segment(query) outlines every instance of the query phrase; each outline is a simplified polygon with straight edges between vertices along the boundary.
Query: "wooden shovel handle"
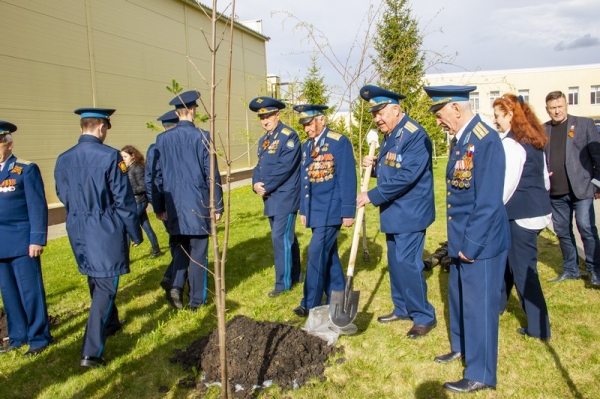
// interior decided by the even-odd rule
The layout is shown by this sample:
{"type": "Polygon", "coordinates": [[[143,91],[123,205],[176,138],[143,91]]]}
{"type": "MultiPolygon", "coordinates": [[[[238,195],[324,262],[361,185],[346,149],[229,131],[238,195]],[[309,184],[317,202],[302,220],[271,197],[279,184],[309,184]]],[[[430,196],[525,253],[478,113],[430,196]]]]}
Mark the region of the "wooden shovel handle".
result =
{"type": "MultiPolygon", "coordinates": [[[[365,210],[365,206],[358,208],[357,215],[355,219],[354,230],[349,261],[346,277],[352,277],[354,273],[354,269],[360,238],[360,234],[365,210]]],[[[364,172],[361,189],[361,193],[368,190],[373,164],[372,162],[371,165],[366,168],[364,172]]],[[[374,158],[377,143],[375,142],[370,142],[369,157],[374,158]]]]}

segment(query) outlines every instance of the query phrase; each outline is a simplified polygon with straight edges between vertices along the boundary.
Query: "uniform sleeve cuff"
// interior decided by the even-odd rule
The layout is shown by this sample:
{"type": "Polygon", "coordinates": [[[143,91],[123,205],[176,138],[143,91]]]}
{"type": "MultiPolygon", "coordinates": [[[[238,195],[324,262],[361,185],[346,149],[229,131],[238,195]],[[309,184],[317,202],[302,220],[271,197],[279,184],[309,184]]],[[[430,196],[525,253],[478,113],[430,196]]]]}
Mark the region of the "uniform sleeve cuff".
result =
{"type": "Polygon", "coordinates": [[[30,244],[45,246],[47,242],[47,233],[43,232],[30,232],[30,244]]]}
{"type": "Polygon", "coordinates": [[[374,206],[379,206],[384,203],[388,202],[388,201],[380,192],[378,187],[376,187],[369,191],[368,192],[368,197],[371,202],[374,206]]]}
{"type": "Polygon", "coordinates": [[[342,205],[341,214],[342,218],[355,218],[356,208],[355,206],[347,205],[342,205]]]}

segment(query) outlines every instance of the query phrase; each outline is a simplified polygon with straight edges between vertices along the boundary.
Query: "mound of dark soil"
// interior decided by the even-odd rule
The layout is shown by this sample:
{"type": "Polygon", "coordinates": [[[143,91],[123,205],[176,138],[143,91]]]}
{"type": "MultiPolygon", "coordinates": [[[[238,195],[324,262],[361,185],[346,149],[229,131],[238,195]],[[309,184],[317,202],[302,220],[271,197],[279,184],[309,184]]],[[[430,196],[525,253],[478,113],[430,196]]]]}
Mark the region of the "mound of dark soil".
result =
{"type": "MultiPolygon", "coordinates": [[[[296,327],[274,322],[258,322],[244,316],[236,316],[226,324],[226,338],[228,373],[231,386],[241,385],[248,395],[253,386],[259,386],[270,379],[284,389],[288,389],[305,384],[313,376],[325,381],[324,370],[330,356],[344,351],[343,347],[328,346],[324,340],[311,335],[296,327]]],[[[209,335],[194,342],[185,350],[178,353],[170,360],[174,363],[180,363],[187,369],[195,368],[204,372],[206,382],[220,381],[220,360],[217,328],[209,335]]]]}

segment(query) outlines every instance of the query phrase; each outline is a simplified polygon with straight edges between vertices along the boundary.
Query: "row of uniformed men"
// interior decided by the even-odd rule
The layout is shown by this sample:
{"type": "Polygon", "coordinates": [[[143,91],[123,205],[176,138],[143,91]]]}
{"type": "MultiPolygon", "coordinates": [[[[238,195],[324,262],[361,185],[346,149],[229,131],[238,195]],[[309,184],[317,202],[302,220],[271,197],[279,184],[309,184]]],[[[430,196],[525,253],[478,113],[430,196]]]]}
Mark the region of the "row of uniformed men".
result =
{"type": "MultiPolygon", "coordinates": [[[[323,105],[296,106],[309,139],[300,152],[298,135],[279,121],[279,110],[286,105],[268,97],[259,97],[250,102],[250,108],[258,113],[266,133],[258,142],[258,163],[253,174],[253,189],[263,199],[272,229],[275,252],[276,282],[271,297],[301,281],[298,246],[294,231],[296,213],[299,209],[302,223],[313,230],[302,303],[293,312],[306,317],[310,308],[320,305],[324,294],[329,298],[332,291],[344,289],[344,280],[338,255],[336,239],[341,225],[352,226],[356,207],[371,203],[380,208],[382,230],[386,235],[394,312],[378,319],[382,322],[411,318],[414,323],[407,335],[412,338],[426,335],[436,324],[434,309],[427,300],[421,260],[426,229],[434,219],[431,143],[425,129],[401,111],[400,101],[405,96],[374,86],[364,86],[360,95],[370,103],[374,121],[384,136],[381,150],[373,166],[378,186],[356,197],[356,177],[350,141],[343,135],[329,131],[324,123],[323,105]]],[[[83,347],[81,365],[94,367],[104,364],[102,356],[106,336],[120,327],[114,301],[120,275],[129,272],[128,234],[136,245],[142,241],[132,193],[119,152],[103,144],[114,109],[77,109],[81,117],[82,135],[77,145],[60,156],[55,169],[57,193],[67,210],[67,230],[80,271],[88,276],[92,301],[83,347]]],[[[453,351],[472,357],[464,377],[488,386],[495,386],[495,360],[497,356],[497,324],[480,315],[487,312],[480,304],[497,301],[495,285],[500,284],[501,276],[482,285],[478,275],[492,264],[504,263],[508,239],[496,215],[503,210],[501,195],[483,183],[500,181],[499,176],[486,175],[501,168],[504,159],[494,154],[495,146],[500,145],[497,135],[487,135],[491,129],[476,116],[463,121],[462,129],[468,132],[459,153],[475,143],[479,151],[471,153],[473,182],[469,190],[461,190],[450,183],[457,157],[453,157],[448,166],[449,216],[449,252],[457,267],[451,274],[451,334],[453,351]],[[494,297],[489,301],[464,301],[468,281],[471,288],[467,294],[480,298],[494,297]],[[479,259],[486,259],[483,266],[477,266],[479,259]],[[485,200],[489,206],[478,206],[485,200]],[[481,209],[476,218],[471,215],[481,209]]],[[[208,186],[211,179],[219,180],[218,170],[209,175],[210,145],[208,132],[197,130],[193,124],[199,93],[187,92],[173,99],[179,121],[175,127],[159,135],[149,155],[149,193],[157,218],[164,220],[174,248],[169,298],[176,307],[182,307],[181,295],[191,261],[187,255],[205,265],[207,241],[210,232],[208,186]]],[[[468,101],[468,90],[453,86],[425,89],[434,100],[432,110],[440,122],[441,112],[447,104],[468,101]]],[[[206,269],[191,265],[190,270],[190,307],[194,308],[206,302],[206,269]]],[[[222,194],[217,183],[217,215],[222,205],[222,194]]],[[[363,166],[375,161],[365,158],[363,166]]],[[[460,390],[465,381],[455,383],[460,390]]]]}
{"type": "MultiPolygon", "coordinates": [[[[363,167],[373,165],[373,176],[377,178],[377,187],[355,196],[356,174],[349,141],[342,135],[329,131],[323,120],[324,105],[299,105],[294,107],[309,138],[299,152],[296,132],[279,121],[279,111],[286,105],[269,97],[257,97],[249,105],[258,114],[266,134],[258,141],[258,162],[253,175],[253,189],[263,200],[272,229],[276,273],[275,286],[268,296],[275,297],[301,281],[299,252],[293,226],[298,209],[302,224],[312,229],[302,302],[293,312],[300,316],[307,316],[310,309],[330,300],[332,291],[343,291],[345,282],[337,251],[337,236],[342,224],[352,226],[356,208],[371,203],[379,208],[381,231],[386,234],[388,264],[394,311],[377,319],[383,323],[399,320],[412,320],[413,324],[407,334],[410,339],[424,336],[436,326],[435,310],[427,299],[427,284],[422,274],[423,266],[422,258],[426,228],[435,220],[431,141],[422,126],[402,112],[400,102],[405,96],[370,84],[360,90],[360,96],[369,103],[374,122],[384,135],[378,157],[362,159],[363,167]]],[[[463,379],[443,384],[450,391],[466,392],[495,387],[498,350],[498,312],[509,239],[508,221],[502,200],[502,190],[505,158],[499,136],[469,109],[469,93],[476,88],[461,86],[439,86],[424,88],[434,102],[430,109],[439,124],[451,134],[461,139],[451,155],[447,169],[449,255],[452,259],[449,288],[451,352],[437,357],[435,361],[443,363],[466,357],[467,365],[463,379]],[[465,179],[468,171],[468,186],[459,183],[465,179]]]]}

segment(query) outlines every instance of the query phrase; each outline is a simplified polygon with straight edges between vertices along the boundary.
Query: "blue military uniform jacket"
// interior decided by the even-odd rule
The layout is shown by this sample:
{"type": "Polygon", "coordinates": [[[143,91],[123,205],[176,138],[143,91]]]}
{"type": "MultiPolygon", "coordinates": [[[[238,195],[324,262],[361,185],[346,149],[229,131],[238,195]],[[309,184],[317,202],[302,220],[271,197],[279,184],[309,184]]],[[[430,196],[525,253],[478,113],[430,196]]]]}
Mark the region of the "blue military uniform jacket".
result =
{"type": "Polygon", "coordinates": [[[446,171],[447,195],[447,227],[449,247],[449,256],[457,258],[460,250],[468,259],[489,259],[508,249],[510,245],[510,233],[508,220],[503,201],[503,193],[505,166],[505,159],[503,147],[499,135],[476,115],[467,125],[450,156],[446,171]]]}
{"type": "MultiPolygon", "coordinates": [[[[210,210],[210,158],[209,145],[210,141],[209,132],[197,129],[191,121],[182,120],[175,127],[158,135],[154,149],[154,158],[153,162],[155,167],[154,187],[151,195],[153,208],[156,213],[167,211],[166,225],[169,235],[209,235],[211,231],[210,210]]],[[[221,180],[215,158],[215,179],[216,183],[215,202],[218,213],[222,212],[223,206],[221,180]]]]}
{"type": "Polygon", "coordinates": [[[300,141],[297,132],[280,122],[271,134],[266,134],[259,139],[258,146],[258,162],[253,172],[252,185],[263,181],[268,197],[263,199],[264,203],[264,216],[284,215],[297,212],[299,208],[300,192],[300,166],[301,156],[300,141]]]}
{"type": "Polygon", "coordinates": [[[125,165],[118,150],[105,145],[95,136],[82,134],[77,145],[58,156],[54,173],[58,197],[65,206],[67,215],[66,226],[71,246],[81,273],[95,278],[107,278],[129,273],[129,237],[135,243],[141,243],[143,239],[136,211],[136,205],[125,165]]]}
{"type": "Polygon", "coordinates": [[[373,173],[377,178],[377,186],[368,192],[368,196],[372,203],[380,208],[380,217],[381,231],[390,234],[407,233],[425,230],[435,220],[435,212],[432,165],[431,161],[432,153],[432,145],[429,137],[424,129],[415,121],[404,115],[392,132],[384,138],[373,173]]]}
{"type": "Polygon", "coordinates": [[[7,160],[0,174],[0,259],[29,255],[29,245],[34,244],[45,246],[47,241],[48,210],[44,190],[44,186],[38,166],[31,162],[17,159],[13,154],[7,160]]]}
{"type": "Polygon", "coordinates": [[[146,155],[146,164],[144,172],[144,182],[146,189],[146,194],[148,198],[148,201],[151,205],[154,192],[156,188],[155,184],[153,184],[155,173],[156,167],[155,148],[154,150],[155,145],[153,142],[148,148],[146,155]]]}
{"type": "Polygon", "coordinates": [[[348,138],[339,133],[332,132],[326,127],[314,146],[320,148],[313,158],[312,155],[314,150],[311,139],[304,143],[302,150],[302,184],[300,206],[300,214],[306,217],[306,227],[338,226],[342,224],[342,218],[354,218],[356,210],[356,194],[357,184],[355,163],[352,146],[348,138]]]}

